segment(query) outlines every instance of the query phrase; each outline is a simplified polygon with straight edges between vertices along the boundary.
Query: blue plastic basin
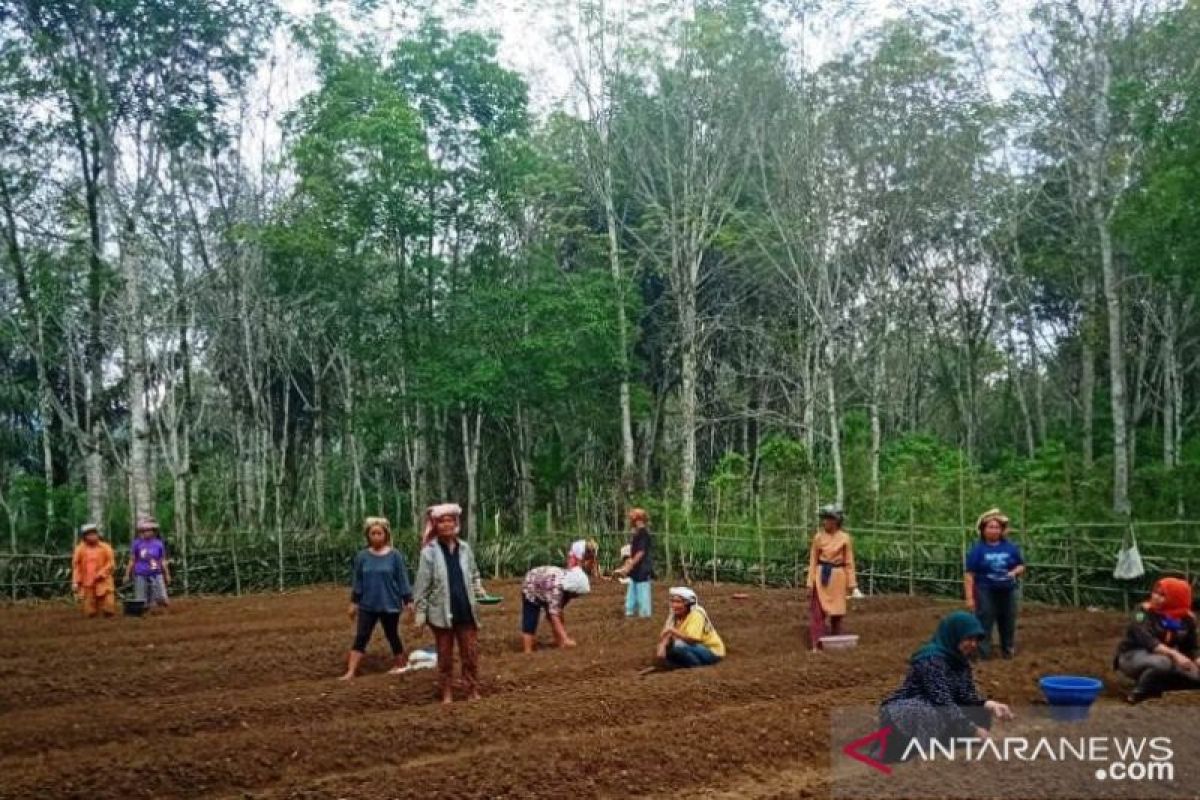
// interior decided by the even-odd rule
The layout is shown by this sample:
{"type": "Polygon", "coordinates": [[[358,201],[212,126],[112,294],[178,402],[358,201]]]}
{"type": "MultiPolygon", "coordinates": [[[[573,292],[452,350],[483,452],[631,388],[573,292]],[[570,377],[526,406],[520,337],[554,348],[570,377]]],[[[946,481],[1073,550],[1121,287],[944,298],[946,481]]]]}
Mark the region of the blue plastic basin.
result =
{"type": "Polygon", "coordinates": [[[1091,707],[1103,687],[1102,681],[1093,677],[1057,675],[1040,678],[1039,685],[1049,704],[1051,717],[1060,721],[1077,721],[1087,718],[1091,707]]]}

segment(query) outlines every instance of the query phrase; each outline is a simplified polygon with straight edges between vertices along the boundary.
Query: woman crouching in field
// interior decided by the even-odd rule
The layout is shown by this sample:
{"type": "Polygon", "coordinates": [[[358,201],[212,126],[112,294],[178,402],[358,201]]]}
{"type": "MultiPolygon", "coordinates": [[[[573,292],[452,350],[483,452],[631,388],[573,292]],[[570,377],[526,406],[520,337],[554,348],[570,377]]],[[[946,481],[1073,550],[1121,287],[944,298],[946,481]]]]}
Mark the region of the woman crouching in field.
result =
{"type": "Polygon", "coordinates": [[[1137,682],[1134,689],[1127,697],[1127,702],[1136,703],[1161,696],[1162,692],[1200,689],[1200,667],[1197,660],[1197,625],[1192,608],[1192,590],[1187,581],[1177,578],[1163,578],[1155,584],[1149,600],[1137,610],[1123,640],[1119,643],[1113,667],[1137,682]]]}
{"type": "Polygon", "coordinates": [[[687,668],[714,665],[726,655],[725,646],[704,609],[699,605],[696,593],[688,587],[673,587],[668,592],[670,611],[660,637],[657,653],[659,661],[673,666],[687,668]]]}
{"type": "Polygon", "coordinates": [[[880,716],[881,727],[891,727],[893,732],[887,739],[887,747],[880,760],[887,762],[901,761],[913,739],[928,750],[930,740],[943,741],[952,738],[987,738],[993,719],[1010,719],[1013,715],[1007,705],[982,698],[976,688],[969,659],[975,656],[984,637],[984,630],[975,615],[957,610],[941,620],[931,641],[916,650],[910,658],[908,672],[901,686],[882,702],[880,716]]]}
{"type": "Polygon", "coordinates": [[[556,645],[561,648],[576,647],[576,642],[569,636],[564,623],[564,609],[571,600],[590,591],[590,582],[582,566],[577,564],[566,569],[551,565],[536,567],[527,572],[522,586],[522,637],[524,653],[532,653],[536,646],[538,625],[543,611],[550,621],[556,645]]]}
{"type": "Polygon", "coordinates": [[[398,631],[401,612],[412,607],[412,597],[406,564],[403,555],[391,546],[390,522],[384,517],[368,517],[364,523],[364,535],[368,545],[354,558],[351,597],[349,613],[351,620],[357,619],[357,631],[348,659],[347,669],[340,679],[354,679],[376,624],[381,625],[395,661],[390,674],[399,674],[408,663],[398,631]]]}

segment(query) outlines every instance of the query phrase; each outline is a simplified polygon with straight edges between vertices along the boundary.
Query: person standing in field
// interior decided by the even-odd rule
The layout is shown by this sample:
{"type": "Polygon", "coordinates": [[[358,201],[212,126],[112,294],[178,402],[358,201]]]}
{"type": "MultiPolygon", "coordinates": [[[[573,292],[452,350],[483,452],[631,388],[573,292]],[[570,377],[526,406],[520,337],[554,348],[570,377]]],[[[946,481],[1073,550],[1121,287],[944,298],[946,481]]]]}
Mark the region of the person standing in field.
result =
{"type": "Polygon", "coordinates": [[[629,511],[629,520],[633,533],[630,543],[631,556],[628,564],[613,572],[619,577],[626,577],[630,578],[627,588],[625,607],[625,617],[649,618],[652,612],[651,583],[653,576],[653,543],[649,525],[648,513],[643,508],[634,508],[629,511]]]}
{"type": "Polygon", "coordinates": [[[453,654],[457,642],[461,666],[462,684],[469,700],[479,700],[478,659],[478,612],[477,598],[486,595],[470,544],[459,538],[462,510],[457,504],[448,503],[430,507],[427,512],[414,591],[415,617],[417,626],[428,624],[435,636],[441,701],[447,705],[453,701],[453,654]]]}
{"type": "Polygon", "coordinates": [[[405,560],[402,554],[391,546],[390,522],[385,517],[368,517],[363,524],[367,546],[356,555],[353,564],[351,600],[349,612],[350,619],[357,621],[356,635],[348,657],[347,669],[340,679],[349,680],[354,679],[376,624],[382,628],[393,655],[394,665],[388,674],[401,674],[408,663],[398,630],[401,613],[411,608],[413,601],[405,560]]]}
{"type": "Polygon", "coordinates": [[[821,637],[828,635],[841,635],[842,623],[847,610],[847,593],[858,593],[852,538],[842,527],[844,516],[842,509],[834,504],[822,507],[819,513],[822,528],[815,533],[811,545],[806,583],[809,606],[809,630],[810,646],[813,651],[819,650],[821,637]]]}
{"type": "Polygon", "coordinates": [[[964,580],[967,607],[976,614],[985,633],[980,649],[981,657],[988,658],[991,654],[992,626],[998,627],[1002,658],[1008,659],[1014,656],[1016,624],[1019,602],[1019,578],[1026,572],[1020,548],[1008,539],[1009,519],[995,507],[983,513],[978,519],[976,528],[980,538],[968,553],[965,562],[964,580]]]}
{"type": "Polygon", "coordinates": [[[141,517],[136,524],[137,537],[132,545],[124,579],[127,584],[132,579],[134,587],[134,599],[146,605],[147,609],[155,606],[167,607],[169,603],[167,588],[171,580],[165,545],[159,536],[160,532],[158,523],[152,517],[141,517]]]}
{"type": "Polygon", "coordinates": [[[106,617],[113,617],[116,612],[114,574],[116,563],[112,547],[101,539],[98,524],[88,523],[80,527],[81,540],[74,550],[72,561],[72,589],[81,602],[84,615],[93,618],[100,612],[106,617]]]}

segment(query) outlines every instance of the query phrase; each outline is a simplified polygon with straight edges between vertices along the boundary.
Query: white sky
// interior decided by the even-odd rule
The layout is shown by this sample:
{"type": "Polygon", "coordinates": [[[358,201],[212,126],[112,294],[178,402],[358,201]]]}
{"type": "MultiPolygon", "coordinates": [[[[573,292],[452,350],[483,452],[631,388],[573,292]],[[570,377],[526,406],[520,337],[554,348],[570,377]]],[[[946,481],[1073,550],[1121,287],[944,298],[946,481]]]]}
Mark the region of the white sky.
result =
{"type": "MultiPolygon", "coordinates": [[[[571,0],[477,0],[466,13],[463,0],[423,0],[444,17],[449,26],[495,31],[500,37],[498,56],[502,64],[522,74],[529,85],[531,104],[535,112],[544,112],[564,102],[569,94],[571,79],[566,55],[559,52],[554,42],[555,11],[571,0]]],[[[259,71],[250,95],[253,106],[249,111],[254,121],[245,144],[245,156],[254,162],[277,155],[281,141],[279,125],[283,114],[317,86],[311,64],[304,52],[293,43],[283,27],[277,32],[268,57],[259,71]]],[[[795,54],[811,67],[847,50],[856,39],[884,20],[901,16],[912,4],[897,0],[844,0],[828,3],[821,14],[808,19],[807,31],[794,24],[787,33],[795,54]]],[[[419,18],[411,2],[382,0],[367,19],[355,12],[353,0],[278,0],[286,14],[299,20],[308,19],[321,7],[350,31],[368,31],[386,46],[395,40],[419,18]]],[[[1011,65],[1016,31],[1023,27],[1032,0],[925,0],[922,6],[940,11],[960,10],[975,22],[984,51],[1011,65]]],[[[989,85],[994,94],[1004,96],[1014,81],[1014,70],[989,66],[989,85]]],[[[653,5],[653,0],[610,0],[609,7],[614,12],[636,13],[653,5]]]]}

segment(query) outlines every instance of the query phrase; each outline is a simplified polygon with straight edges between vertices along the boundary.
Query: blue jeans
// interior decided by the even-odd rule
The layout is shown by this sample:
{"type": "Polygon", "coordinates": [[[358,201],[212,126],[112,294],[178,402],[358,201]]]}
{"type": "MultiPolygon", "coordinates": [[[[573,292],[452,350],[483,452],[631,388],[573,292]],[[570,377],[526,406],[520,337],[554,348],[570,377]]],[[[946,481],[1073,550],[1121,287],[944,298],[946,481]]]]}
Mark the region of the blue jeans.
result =
{"type": "Polygon", "coordinates": [[[668,662],[678,667],[687,668],[713,665],[721,659],[713,653],[711,649],[701,644],[688,644],[678,641],[673,641],[671,646],[667,648],[666,657],[668,662]]]}
{"type": "Polygon", "coordinates": [[[990,656],[993,624],[998,629],[1001,651],[1003,655],[1012,655],[1014,648],[1019,589],[1015,587],[1008,589],[994,589],[977,585],[975,592],[976,615],[985,632],[985,637],[980,646],[981,655],[986,658],[990,656]]]}
{"type": "Polygon", "coordinates": [[[628,616],[651,617],[651,581],[635,581],[631,580],[627,585],[627,590],[625,602],[625,615],[628,616]]]}

